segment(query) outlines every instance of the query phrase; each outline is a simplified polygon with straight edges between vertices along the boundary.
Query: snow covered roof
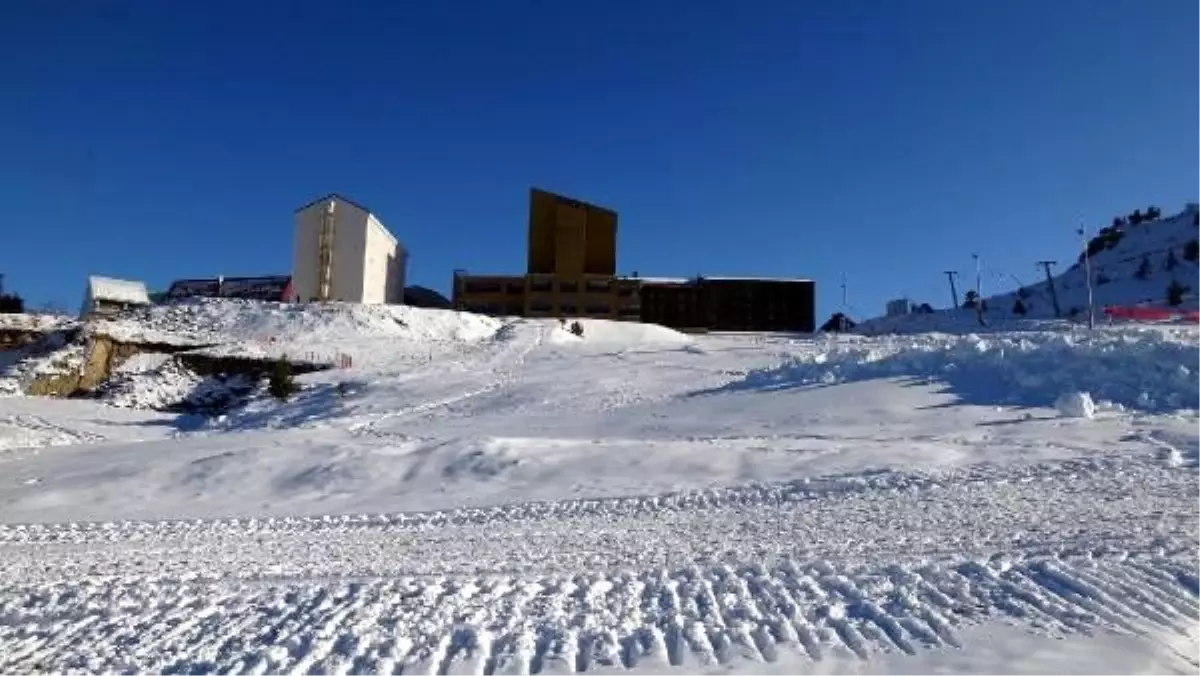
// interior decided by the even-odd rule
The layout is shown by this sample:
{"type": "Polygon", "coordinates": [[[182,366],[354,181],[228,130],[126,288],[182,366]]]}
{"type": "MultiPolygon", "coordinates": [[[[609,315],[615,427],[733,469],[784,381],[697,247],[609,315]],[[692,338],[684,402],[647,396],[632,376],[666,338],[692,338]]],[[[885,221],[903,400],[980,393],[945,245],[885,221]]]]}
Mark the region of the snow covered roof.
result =
{"type": "Polygon", "coordinates": [[[692,280],[684,278],[654,277],[621,277],[618,279],[629,281],[634,281],[646,284],[686,284],[691,282],[692,280]]]}
{"type": "Polygon", "coordinates": [[[142,305],[149,305],[150,301],[145,284],[140,281],[124,280],[94,275],[88,277],[88,291],[91,299],[113,302],[142,305]]]}
{"type": "Polygon", "coordinates": [[[716,276],[704,276],[704,280],[715,281],[753,281],[776,282],[811,282],[814,280],[807,278],[762,277],[716,276]]]}

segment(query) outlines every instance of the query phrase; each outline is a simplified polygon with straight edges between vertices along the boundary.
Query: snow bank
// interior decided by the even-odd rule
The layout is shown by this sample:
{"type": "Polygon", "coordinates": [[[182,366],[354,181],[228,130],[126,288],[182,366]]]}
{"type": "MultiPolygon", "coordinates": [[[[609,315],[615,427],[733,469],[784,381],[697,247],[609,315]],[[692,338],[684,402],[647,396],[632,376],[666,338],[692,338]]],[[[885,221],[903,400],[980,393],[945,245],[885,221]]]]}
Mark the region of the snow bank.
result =
{"type": "Polygon", "coordinates": [[[121,340],[157,342],[156,338],[166,336],[198,343],[263,342],[314,343],[319,344],[364,337],[393,337],[413,340],[476,341],[489,337],[503,324],[500,320],[475,314],[389,305],[365,305],[341,303],[317,304],[268,303],[235,299],[206,299],[148,308],[122,319],[97,324],[97,331],[121,340]]]}
{"type": "Polygon", "coordinates": [[[686,346],[693,343],[693,339],[687,335],[660,325],[597,319],[569,319],[564,326],[557,323],[547,338],[547,342],[560,345],[579,345],[583,344],[613,348],[634,348],[641,346],[658,345],[686,346]],[[582,337],[575,335],[568,330],[573,322],[577,322],[584,328],[582,337]]]}
{"type": "Polygon", "coordinates": [[[1078,334],[1036,333],[952,336],[946,335],[895,337],[866,342],[828,342],[825,350],[793,357],[780,366],[752,371],[741,380],[730,384],[727,389],[767,390],[885,378],[905,377],[942,382],[965,403],[1050,407],[1063,392],[1081,392],[1129,408],[1155,412],[1200,408],[1200,388],[1196,369],[1200,353],[1194,339],[1185,342],[1159,331],[1113,331],[1078,334]]]}
{"type": "Polygon", "coordinates": [[[1055,403],[1055,408],[1063,415],[1067,417],[1092,419],[1095,415],[1096,406],[1087,392],[1068,392],[1059,396],[1055,403]]]}

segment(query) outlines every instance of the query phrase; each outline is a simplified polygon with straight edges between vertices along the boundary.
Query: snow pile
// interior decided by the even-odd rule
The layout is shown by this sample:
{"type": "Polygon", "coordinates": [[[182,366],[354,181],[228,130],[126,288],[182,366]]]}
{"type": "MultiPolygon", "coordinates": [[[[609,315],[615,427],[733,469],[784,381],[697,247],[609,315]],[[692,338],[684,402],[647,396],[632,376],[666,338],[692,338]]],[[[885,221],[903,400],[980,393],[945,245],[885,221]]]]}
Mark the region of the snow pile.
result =
{"type": "Polygon", "coordinates": [[[1095,405],[1088,392],[1067,392],[1059,396],[1054,405],[1060,414],[1067,417],[1093,419],[1095,415],[1095,405]]]}
{"type": "Polygon", "coordinates": [[[1172,335],[1158,331],[1110,330],[1076,335],[1046,332],[959,336],[940,334],[889,338],[867,342],[829,342],[825,350],[793,357],[780,366],[751,371],[740,381],[729,384],[728,389],[776,390],[808,385],[831,384],[863,380],[904,377],[942,382],[965,403],[1050,407],[1063,392],[1084,392],[1121,406],[1155,412],[1200,408],[1200,390],[1197,373],[1200,350],[1194,340],[1174,340],[1172,335]]]}
{"type": "Polygon", "coordinates": [[[77,340],[73,331],[63,331],[49,334],[39,342],[8,353],[0,353],[0,395],[18,395],[23,393],[27,385],[36,378],[43,376],[65,375],[76,372],[83,367],[87,358],[87,346],[77,340]]]}
{"type": "Polygon", "coordinates": [[[372,338],[389,338],[413,345],[417,344],[479,341],[490,337],[503,325],[500,320],[475,314],[389,305],[367,305],[340,303],[316,304],[287,304],[234,299],[201,299],[142,309],[118,320],[96,322],[95,331],[121,341],[177,344],[244,346],[255,356],[270,356],[286,351],[331,350],[328,346],[372,338]]]}
{"type": "Polygon", "coordinates": [[[46,332],[73,328],[78,324],[74,318],[62,315],[52,314],[6,313],[0,313],[0,330],[12,330],[41,331],[46,332]]]}
{"type": "Polygon", "coordinates": [[[103,386],[98,394],[100,400],[119,408],[163,409],[184,401],[204,379],[182,366],[179,362],[164,355],[137,355],[117,369],[110,381],[103,386]]]}
{"type": "Polygon", "coordinates": [[[557,324],[547,339],[549,343],[561,345],[588,345],[602,347],[607,349],[622,348],[635,348],[641,346],[686,346],[694,342],[692,337],[661,325],[598,319],[574,319],[562,324],[557,324]],[[574,322],[578,322],[583,330],[582,336],[576,336],[569,330],[574,322]]]}

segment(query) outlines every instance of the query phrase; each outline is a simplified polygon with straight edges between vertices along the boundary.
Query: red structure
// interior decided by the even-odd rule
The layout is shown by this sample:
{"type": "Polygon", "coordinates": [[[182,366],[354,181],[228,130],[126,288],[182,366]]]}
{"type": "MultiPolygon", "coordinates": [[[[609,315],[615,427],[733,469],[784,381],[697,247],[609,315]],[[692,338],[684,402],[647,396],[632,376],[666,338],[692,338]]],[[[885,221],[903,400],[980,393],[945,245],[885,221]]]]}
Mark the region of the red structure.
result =
{"type": "Polygon", "coordinates": [[[1110,306],[1104,308],[1104,313],[1111,319],[1116,319],[1138,321],[1159,321],[1182,320],[1190,322],[1200,322],[1200,311],[1185,311],[1159,307],[1127,306],[1110,306]]]}

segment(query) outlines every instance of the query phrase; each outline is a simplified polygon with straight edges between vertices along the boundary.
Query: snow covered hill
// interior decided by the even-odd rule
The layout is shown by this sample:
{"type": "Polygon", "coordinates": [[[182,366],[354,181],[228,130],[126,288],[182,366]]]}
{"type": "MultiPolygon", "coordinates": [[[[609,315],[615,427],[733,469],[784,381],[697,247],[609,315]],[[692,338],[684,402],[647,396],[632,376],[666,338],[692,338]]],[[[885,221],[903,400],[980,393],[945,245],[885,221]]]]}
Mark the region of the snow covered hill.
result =
{"type": "Polygon", "coordinates": [[[298,376],[302,391],[283,404],[254,389],[244,405],[211,420],[145,409],[198,385],[170,372],[171,359],[142,353],[122,364],[115,390],[103,401],[0,397],[0,670],[197,673],[612,673],[939,671],[1196,672],[1200,611],[1195,496],[1200,489],[1200,330],[1193,326],[1113,326],[1090,332],[1059,322],[1025,325],[1022,330],[890,336],[685,335],[657,326],[585,320],[580,338],[555,321],[505,320],[434,310],[205,301],[161,309],[105,328],[111,335],[197,344],[216,354],[350,354],[351,366],[298,376]],[[1095,408],[1058,405],[1087,393],[1095,408]]]}
{"type": "MultiPolygon", "coordinates": [[[[1090,257],[1093,297],[1099,322],[1104,320],[1102,309],[1108,306],[1141,306],[1168,307],[1168,288],[1174,281],[1186,288],[1178,310],[1197,310],[1200,271],[1194,254],[1189,254],[1189,247],[1195,247],[1199,232],[1200,205],[1189,204],[1178,214],[1136,224],[1125,222],[1098,235],[1097,246],[1103,246],[1090,257]]],[[[1054,304],[1049,285],[1043,281],[986,298],[988,323],[1003,328],[1013,328],[1032,320],[1054,319],[1054,304]],[[1014,313],[1019,298],[1025,314],[1014,313]]],[[[858,329],[866,334],[896,331],[969,330],[977,321],[974,310],[949,308],[926,316],[918,314],[871,319],[860,324],[858,329]]],[[[1088,305],[1086,267],[1083,262],[1072,259],[1060,263],[1070,266],[1054,277],[1054,286],[1062,316],[1081,321],[1086,317],[1088,305]]]]}

